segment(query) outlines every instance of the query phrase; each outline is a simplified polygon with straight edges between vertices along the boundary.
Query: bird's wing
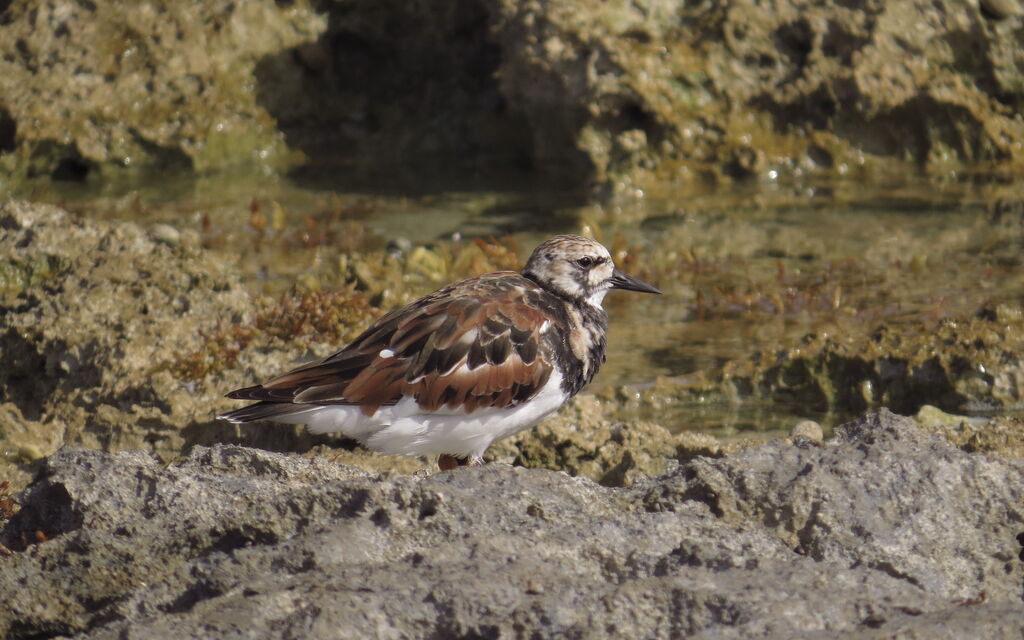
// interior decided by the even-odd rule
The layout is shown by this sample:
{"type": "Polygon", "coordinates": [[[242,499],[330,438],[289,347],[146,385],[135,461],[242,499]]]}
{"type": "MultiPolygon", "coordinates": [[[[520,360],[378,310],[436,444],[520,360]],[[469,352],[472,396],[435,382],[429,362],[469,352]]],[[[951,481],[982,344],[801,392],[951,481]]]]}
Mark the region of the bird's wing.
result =
{"type": "Polygon", "coordinates": [[[232,398],[292,403],[359,405],[365,415],[371,415],[381,406],[394,404],[404,396],[413,397],[424,410],[463,409],[468,412],[484,407],[510,407],[530,399],[546,384],[553,368],[542,356],[541,335],[546,328],[547,315],[528,301],[534,285],[514,272],[502,272],[457,283],[382,317],[344,349],[324,359],[299,367],[262,385],[237,390],[227,395],[232,398]]]}

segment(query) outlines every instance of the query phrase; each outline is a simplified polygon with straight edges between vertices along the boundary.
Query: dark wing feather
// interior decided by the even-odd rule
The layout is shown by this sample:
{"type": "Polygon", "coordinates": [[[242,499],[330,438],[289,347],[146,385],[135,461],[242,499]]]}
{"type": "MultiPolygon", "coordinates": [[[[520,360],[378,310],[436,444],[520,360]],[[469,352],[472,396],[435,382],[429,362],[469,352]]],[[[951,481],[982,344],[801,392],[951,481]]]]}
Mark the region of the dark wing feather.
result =
{"type": "MultiPolygon", "coordinates": [[[[217,417],[236,423],[241,423],[285,417],[293,418],[302,413],[302,409],[291,403],[262,401],[224,414],[217,417]]],[[[316,405],[309,405],[310,410],[316,405]]]]}
{"type": "MultiPolygon", "coordinates": [[[[304,365],[266,383],[230,392],[227,397],[277,403],[358,404],[366,415],[372,415],[380,406],[393,404],[406,395],[415,398],[424,410],[465,408],[468,412],[483,407],[507,407],[529,400],[549,380],[552,365],[541,357],[541,328],[547,318],[543,311],[529,304],[526,293],[538,287],[515,272],[500,272],[456,283],[379,319],[344,349],[324,359],[304,365]]],[[[270,408],[265,404],[253,413],[265,413],[270,408]]]]}

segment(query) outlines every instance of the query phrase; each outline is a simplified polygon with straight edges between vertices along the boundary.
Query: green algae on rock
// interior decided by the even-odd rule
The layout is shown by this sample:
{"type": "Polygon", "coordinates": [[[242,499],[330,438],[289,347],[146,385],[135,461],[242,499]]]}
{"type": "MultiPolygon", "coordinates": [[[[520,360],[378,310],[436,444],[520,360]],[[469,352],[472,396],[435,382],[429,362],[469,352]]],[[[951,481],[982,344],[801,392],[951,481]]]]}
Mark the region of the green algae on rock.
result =
{"type": "MultiPolygon", "coordinates": [[[[1001,205],[995,227],[970,216],[945,216],[944,232],[923,234],[902,218],[854,222],[858,232],[868,237],[856,260],[830,260],[840,249],[812,227],[796,233],[794,219],[770,209],[752,217],[695,216],[665,229],[646,246],[633,246],[621,236],[609,240],[617,259],[665,287],[677,304],[672,312],[630,309],[637,326],[611,342],[631,346],[610,355],[604,373],[642,383],[579,399],[562,414],[492,452],[498,461],[565,470],[610,485],[628,485],[668,467],[666,460],[719,455],[737,446],[736,429],[762,429],[783,410],[791,412],[773,433],[741,433],[746,438],[782,437],[799,418],[843,415],[882,402],[913,413],[922,401],[961,411],[1019,407],[1022,308],[1018,301],[1020,228],[1013,205],[1001,205]],[[738,334],[733,352],[694,357],[694,331],[733,331],[735,319],[761,332],[738,334]],[[961,295],[944,306],[927,300],[939,266],[961,295]],[[705,319],[690,316],[689,306],[703,287],[705,319]],[[884,311],[894,299],[905,314],[890,321],[884,311]],[[803,327],[827,326],[802,342],[803,327]],[[838,312],[832,302],[838,287],[844,289],[838,312]],[[711,428],[722,440],[691,432],[711,428]],[[994,301],[974,312],[986,297],[994,301]]],[[[238,430],[212,419],[231,404],[219,394],[334,350],[375,315],[459,277],[519,265],[517,242],[445,240],[393,250],[371,232],[345,234],[364,225],[343,211],[291,224],[272,206],[261,220],[246,199],[232,220],[209,232],[91,221],[41,205],[11,203],[0,210],[0,341],[6,367],[0,374],[0,457],[21,471],[9,476],[20,487],[39,460],[66,442],[107,449],[144,448],[170,460],[192,445],[227,441],[328,456],[369,469],[407,472],[420,468],[420,462],[366,455],[346,441],[312,438],[300,428],[258,425],[238,430]],[[257,275],[270,271],[276,284],[297,282],[296,288],[263,304],[248,293],[269,285],[257,275]],[[233,263],[201,246],[232,251],[233,263]],[[238,272],[247,272],[251,288],[243,288],[238,272]]],[[[837,219],[816,213],[810,217],[827,227],[837,219]]],[[[730,192],[733,203],[748,195],[730,192]]],[[[624,312],[610,300],[611,314],[624,312]]]]}
{"type": "Polygon", "coordinates": [[[212,412],[215,395],[199,393],[160,369],[201,341],[199,331],[212,329],[220,318],[244,317],[252,311],[251,300],[227,265],[196,249],[154,241],[137,225],[84,222],[53,206],[10,202],[0,206],[0,252],[10,264],[61,265],[22,279],[0,299],[0,346],[5,364],[0,369],[0,406],[6,419],[0,425],[0,446],[6,462],[23,463],[51,453],[63,442],[110,449],[141,448],[169,456],[179,453],[184,442],[180,429],[212,412]]]}
{"type": "Polygon", "coordinates": [[[351,286],[332,291],[297,291],[263,305],[241,284],[235,265],[191,242],[166,243],[167,230],[146,231],[131,223],[110,223],[81,219],[50,205],[11,202],[0,206],[0,250],[16,277],[7,278],[0,299],[0,351],[5,366],[0,367],[0,475],[21,486],[39,461],[65,443],[108,450],[141,449],[169,461],[194,444],[231,440],[276,449],[309,449],[316,440],[297,427],[229,427],[213,417],[229,405],[222,391],[281,368],[281,362],[309,359],[308,352],[323,354],[337,342],[354,335],[377,311],[351,286]],[[33,271],[18,265],[43,265],[33,271]]]}
{"type": "Polygon", "coordinates": [[[923,430],[941,435],[952,444],[969,453],[976,452],[994,456],[1019,459],[1024,460],[1024,415],[998,416],[990,419],[962,416],[946,413],[935,407],[929,405],[922,408],[914,417],[917,423],[923,430]]]}
{"type": "MultiPolygon", "coordinates": [[[[848,416],[882,405],[904,414],[914,414],[927,404],[946,411],[983,413],[1020,411],[1024,405],[1024,329],[1019,306],[1001,304],[998,313],[987,309],[973,316],[932,321],[923,320],[880,325],[873,331],[851,331],[837,334],[807,335],[797,344],[756,351],[752,355],[727,361],[721,368],[679,378],[663,378],[635,393],[634,405],[653,411],[660,406],[678,405],[679,410],[699,411],[702,405],[736,406],[767,401],[778,407],[796,407],[811,413],[848,416]]],[[[971,429],[985,431],[984,423],[971,429]]],[[[1006,443],[1007,451],[1014,450],[1012,443],[1006,443]]],[[[994,428],[1004,423],[992,422],[994,428]]]]}
{"type": "Polygon", "coordinates": [[[7,297],[14,297],[28,289],[56,277],[70,266],[68,262],[59,255],[49,254],[38,254],[19,258],[10,255],[0,263],[0,296],[7,297]]]}
{"type": "Polygon", "coordinates": [[[382,313],[368,303],[366,296],[350,285],[334,291],[312,291],[292,292],[259,307],[253,312],[251,322],[236,322],[218,325],[212,332],[200,332],[204,340],[195,350],[183,352],[168,366],[176,377],[185,380],[198,380],[237,366],[240,353],[254,343],[276,338],[282,342],[309,348],[315,343],[343,344],[356,337],[366,324],[382,313]]]}
{"type": "Polygon", "coordinates": [[[377,171],[393,182],[397,156],[445,180],[459,180],[464,169],[529,167],[579,187],[596,184],[601,192],[657,191],[667,184],[789,175],[880,175],[919,170],[944,175],[981,166],[1018,171],[1024,164],[1024,125],[1017,116],[1024,99],[1024,61],[1018,53],[1022,27],[1011,2],[838,2],[729,3],[709,7],[656,0],[629,2],[474,0],[453,5],[386,1],[204,2],[134,4],[103,0],[82,4],[19,0],[4,4],[0,44],[0,168],[9,180],[38,175],[69,177],[126,166],[170,166],[203,171],[241,164],[280,169],[298,159],[289,146],[323,163],[341,161],[344,177],[377,171]]]}
{"type": "Polygon", "coordinates": [[[283,168],[295,161],[273,119],[258,103],[253,80],[254,67],[262,57],[316,38],[324,30],[324,19],[303,2],[283,6],[270,0],[132,3],[103,0],[86,3],[17,0],[4,4],[0,46],[0,129],[10,133],[0,144],[0,161],[8,178],[48,175],[74,178],[94,170],[131,167],[191,168],[200,171],[242,165],[283,168]]]}
{"type": "Polygon", "coordinates": [[[728,378],[743,380],[744,385],[775,398],[796,400],[807,406],[856,413],[874,406],[886,406],[903,413],[913,413],[927,403],[949,411],[1020,409],[1024,395],[1024,322],[995,321],[983,313],[976,317],[943,320],[935,324],[926,322],[891,330],[884,325],[869,334],[820,337],[808,336],[801,345],[782,352],[762,353],[745,362],[730,363],[723,374],[728,378]]]}
{"type": "MultiPolygon", "coordinates": [[[[264,305],[253,299],[238,279],[237,268],[192,241],[167,242],[174,235],[159,227],[148,233],[134,224],[89,221],[48,205],[11,202],[0,206],[0,250],[13,265],[59,265],[31,271],[17,269],[0,302],[0,346],[5,362],[0,371],[0,475],[22,486],[42,459],[66,443],[108,450],[141,449],[170,461],[194,445],[227,441],[324,455],[369,469],[408,472],[421,468],[420,461],[352,451],[353,443],[335,438],[311,436],[299,427],[272,425],[231,426],[213,419],[230,404],[220,396],[224,390],[279,371],[283,362],[298,362],[331,352],[365,326],[379,311],[370,298],[397,305],[438,285],[435,279],[449,280],[518,263],[516,248],[509,242],[440,243],[432,249],[417,247],[400,260],[378,251],[345,253],[339,276],[347,282],[334,291],[299,289],[264,305]]],[[[579,410],[497,454],[530,466],[555,466],[614,485],[630,484],[640,473],[653,474],[664,468],[663,454],[678,459],[719,452],[715,439],[672,435],[657,425],[641,422],[617,423],[593,400],[579,400],[579,410]]]]}
{"type": "Polygon", "coordinates": [[[664,472],[669,460],[686,461],[699,456],[718,457],[735,447],[725,447],[713,436],[686,431],[674,434],[662,426],[643,420],[615,420],[607,402],[592,395],[585,394],[573,398],[564,409],[535,427],[515,437],[492,446],[488,457],[529,467],[562,470],[571,474],[589,478],[605,486],[630,486],[641,476],[655,476],[664,472]]]}
{"type": "Polygon", "coordinates": [[[958,2],[871,3],[854,7],[844,3],[734,3],[689,9],[661,1],[591,3],[565,0],[531,5],[508,1],[495,2],[503,51],[502,86],[511,103],[530,114],[537,138],[565,137],[565,129],[576,131],[576,145],[590,156],[596,179],[649,189],[664,183],[701,177],[731,178],[792,173],[844,174],[863,171],[923,168],[936,172],[957,170],[982,162],[1019,168],[1024,160],[1024,126],[1015,115],[1023,98],[1021,57],[1013,52],[1022,27],[1018,21],[991,22],[973,4],[958,2]]]}

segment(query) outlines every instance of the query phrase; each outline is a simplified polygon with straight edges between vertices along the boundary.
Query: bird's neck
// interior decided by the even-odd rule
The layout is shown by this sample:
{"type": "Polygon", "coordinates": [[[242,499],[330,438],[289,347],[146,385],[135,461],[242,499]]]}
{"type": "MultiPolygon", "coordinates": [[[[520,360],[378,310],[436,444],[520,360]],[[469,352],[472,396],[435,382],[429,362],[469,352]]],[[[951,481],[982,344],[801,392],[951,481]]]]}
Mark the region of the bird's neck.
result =
{"type": "Polygon", "coordinates": [[[605,360],[607,321],[607,315],[601,307],[590,304],[585,301],[560,300],[567,320],[566,329],[555,347],[563,372],[563,389],[573,396],[592,380],[605,360]]]}
{"type": "Polygon", "coordinates": [[[563,295],[546,284],[543,280],[525,271],[521,274],[537,286],[529,295],[532,305],[543,310],[557,320],[544,334],[543,341],[547,361],[558,367],[563,376],[562,388],[568,395],[573,396],[592,380],[605,360],[607,314],[600,305],[600,300],[577,299],[563,295]]]}

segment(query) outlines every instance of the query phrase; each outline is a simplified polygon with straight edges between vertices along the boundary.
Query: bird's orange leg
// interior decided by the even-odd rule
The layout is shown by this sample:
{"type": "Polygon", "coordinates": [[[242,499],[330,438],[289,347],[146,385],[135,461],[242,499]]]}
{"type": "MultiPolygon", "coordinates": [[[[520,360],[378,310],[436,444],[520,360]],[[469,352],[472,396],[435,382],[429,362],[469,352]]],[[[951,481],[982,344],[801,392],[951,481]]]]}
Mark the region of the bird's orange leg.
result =
{"type": "Polygon", "coordinates": [[[447,471],[452,470],[460,466],[460,460],[454,456],[447,454],[440,454],[437,463],[440,471],[447,471]]]}
{"type": "Polygon", "coordinates": [[[441,454],[438,458],[438,466],[441,471],[449,471],[461,466],[477,466],[483,464],[482,458],[461,458],[448,454],[441,454]]]}

